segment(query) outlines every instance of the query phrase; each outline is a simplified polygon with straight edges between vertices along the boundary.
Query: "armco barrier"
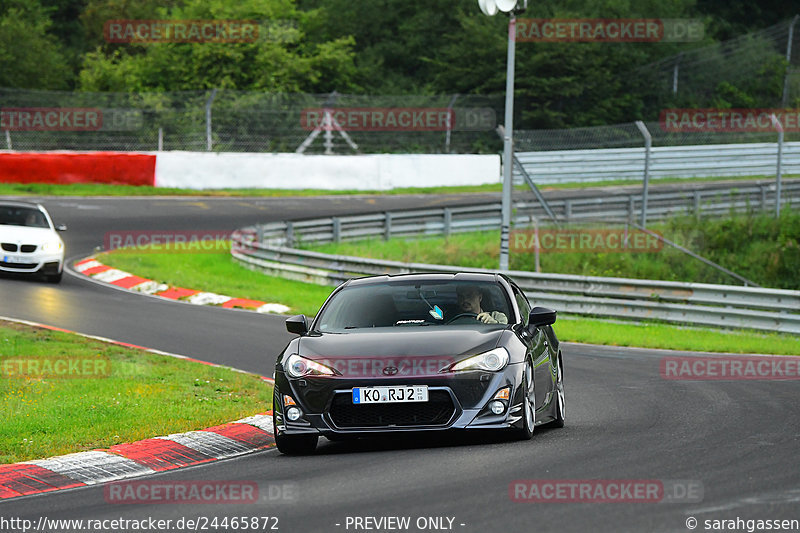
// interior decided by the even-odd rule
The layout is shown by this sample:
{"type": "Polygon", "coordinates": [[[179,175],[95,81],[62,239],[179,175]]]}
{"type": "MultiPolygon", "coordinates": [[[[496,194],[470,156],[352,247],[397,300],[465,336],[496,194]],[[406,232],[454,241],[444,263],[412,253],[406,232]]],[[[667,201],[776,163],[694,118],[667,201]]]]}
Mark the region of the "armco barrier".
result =
{"type": "MultiPolygon", "coordinates": [[[[775,175],[778,148],[776,143],[749,143],[739,144],[652,147],[650,158],[650,178],[676,177],[680,178],[726,176],[766,176],[775,175]]],[[[516,152],[516,156],[525,170],[539,186],[554,183],[626,179],[641,180],[644,174],[645,148],[563,150],[528,152],[516,152]]],[[[784,175],[800,174],[800,142],[788,142],[783,145],[782,166],[784,175]]],[[[522,183],[522,176],[517,173],[514,178],[518,183],[522,183]]]]}
{"type": "MultiPolygon", "coordinates": [[[[655,319],[669,322],[800,333],[800,291],[705,284],[510,271],[510,275],[536,304],[551,307],[566,313],[637,319],[655,319]]],[[[321,284],[336,285],[354,276],[422,271],[447,273],[461,270],[482,271],[451,266],[396,262],[326,254],[292,248],[297,242],[311,243],[334,242],[347,239],[420,235],[444,235],[457,232],[500,228],[500,204],[432,209],[286,222],[276,222],[241,229],[234,233],[232,256],[248,267],[282,277],[321,284]]],[[[679,211],[696,210],[705,214],[728,212],[732,209],[760,206],[759,200],[750,204],[751,195],[761,199],[766,192],[758,187],[746,187],[739,190],[716,191],[715,197],[697,202],[695,192],[665,194],[660,200],[664,203],[658,211],[662,216],[679,211]]],[[[612,197],[605,202],[581,201],[564,210],[558,201],[550,201],[557,211],[571,215],[567,220],[606,220],[624,217],[630,213],[623,202],[618,207],[612,197]]],[[[516,203],[515,208],[515,224],[519,226],[542,214],[539,204],[516,203]]],[[[793,183],[785,196],[787,205],[800,205],[800,183],[793,183]]]]}
{"type": "MultiPolygon", "coordinates": [[[[534,304],[554,308],[564,313],[658,320],[670,322],[796,333],[800,333],[800,291],[741,287],[721,285],[536,273],[510,270],[507,274],[517,282],[534,304]]],[[[232,256],[250,268],[290,279],[335,286],[354,276],[424,272],[450,273],[459,271],[492,272],[491,270],[416,263],[408,263],[326,254],[260,243],[254,239],[256,228],[246,228],[233,234],[232,256]]]]}

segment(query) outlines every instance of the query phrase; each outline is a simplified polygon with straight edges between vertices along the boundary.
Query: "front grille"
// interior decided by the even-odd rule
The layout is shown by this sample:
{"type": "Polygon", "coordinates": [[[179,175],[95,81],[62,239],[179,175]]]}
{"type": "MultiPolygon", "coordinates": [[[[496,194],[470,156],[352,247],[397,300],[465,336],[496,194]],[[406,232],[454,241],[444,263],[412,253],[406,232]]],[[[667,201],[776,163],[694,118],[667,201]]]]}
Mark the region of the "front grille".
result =
{"type": "Polygon", "coordinates": [[[0,261],[0,266],[8,268],[34,270],[39,266],[35,263],[32,264],[26,263],[16,263],[0,261]]]}
{"type": "Polygon", "coordinates": [[[31,253],[35,251],[37,247],[36,245],[32,244],[22,244],[20,248],[21,252],[26,253],[31,253]]]}
{"type": "Polygon", "coordinates": [[[18,249],[17,245],[13,243],[2,243],[1,245],[3,250],[9,252],[16,252],[18,249]]]}
{"type": "Polygon", "coordinates": [[[456,410],[449,392],[442,390],[429,391],[429,401],[385,404],[369,404],[353,405],[351,394],[336,394],[330,409],[330,416],[334,424],[340,428],[360,428],[367,427],[371,428],[397,426],[407,427],[414,426],[443,426],[449,422],[456,410]]]}

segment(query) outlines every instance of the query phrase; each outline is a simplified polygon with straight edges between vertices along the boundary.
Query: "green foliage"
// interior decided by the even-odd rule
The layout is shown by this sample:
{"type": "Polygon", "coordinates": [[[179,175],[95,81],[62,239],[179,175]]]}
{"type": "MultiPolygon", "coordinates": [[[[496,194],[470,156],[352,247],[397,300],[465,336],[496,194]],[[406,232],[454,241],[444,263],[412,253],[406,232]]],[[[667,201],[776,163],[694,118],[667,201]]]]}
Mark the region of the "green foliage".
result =
{"type": "Polygon", "coordinates": [[[55,37],[48,32],[52,25],[48,12],[38,0],[5,0],[0,5],[0,86],[5,87],[59,89],[67,88],[73,75],[66,64],[55,37]]]}
{"type": "MultiPolygon", "coordinates": [[[[124,11],[114,18],[155,18],[169,20],[255,20],[261,23],[258,39],[253,42],[220,43],[208,42],[175,42],[103,44],[86,54],[80,76],[80,88],[91,91],[165,91],[219,88],[257,90],[277,92],[326,92],[334,89],[345,90],[350,89],[354,70],[351,38],[341,37],[322,42],[306,34],[305,25],[313,25],[318,15],[314,12],[299,13],[290,0],[246,1],[233,3],[221,1],[188,0],[179,5],[157,9],[147,17],[138,9],[132,14],[124,11]],[[278,38],[266,29],[283,27],[287,30],[278,38]]],[[[116,4],[110,0],[87,17],[90,33],[95,36],[103,30],[99,25],[111,15],[116,4]]]]}

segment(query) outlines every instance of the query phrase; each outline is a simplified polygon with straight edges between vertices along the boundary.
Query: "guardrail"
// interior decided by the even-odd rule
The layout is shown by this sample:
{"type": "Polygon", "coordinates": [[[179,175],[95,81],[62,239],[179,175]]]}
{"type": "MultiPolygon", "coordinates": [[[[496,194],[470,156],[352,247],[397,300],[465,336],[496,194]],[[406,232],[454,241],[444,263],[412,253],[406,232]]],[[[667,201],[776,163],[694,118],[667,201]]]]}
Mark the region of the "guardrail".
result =
{"type": "MultiPolygon", "coordinates": [[[[553,308],[568,314],[595,315],[625,318],[662,320],[669,322],[800,333],[800,291],[741,287],[721,285],[536,273],[509,270],[508,275],[515,280],[535,304],[553,308]]],[[[233,237],[232,256],[247,266],[270,274],[302,281],[335,286],[354,276],[416,272],[430,272],[451,273],[461,271],[491,272],[491,270],[416,263],[406,263],[327,254],[267,244],[257,240],[258,229],[254,227],[237,231],[233,237]]]]}
{"type": "MultiPolygon", "coordinates": [[[[501,224],[501,202],[472,206],[435,208],[420,210],[376,213],[363,215],[268,223],[257,227],[258,241],[281,245],[293,246],[299,243],[319,243],[379,237],[385,238],[430,235],[447,235],[460,232],[499,229],[501,224]]],[[[675,192],[650,192],[648,199],[648,220],[663,219],[673,215],[685,213],[708,215],[719,215],[748,209],[773,210],[775,205],[775,191],[774,182],[757,184],[675,192]]],[[[638,216],[642,204],[640,195],[621,192],[600,197],[581,197],[548,199],[548,204],[560,222],[631,220],[638,216]]],[[[533,220],[548,220],[549,216],[539,201],[514,202],[512,224],[516,227],[529,226],[533,220]]],[[[786,181],[783,186],[782,203],[786,208],[800,207],[800,181],[786,181]]]]}
{"type": "MultiPolygon", "coordinates": [[[[554,308],[564,313],[638,319],[652,319],[679,323],[800,333],[800,291],[705,284],[509,271],[510,275],[536,304],[554,308]]],[[[287,278],[327,285],[337,285],[354,276],[416,272],[491,271],[482,269],[378,260],[328,254],[292,248],[297,242],[316,243],[374,237],[390,238],[398,236],[435,235],[496,228],[500,226],[500,203],[488,205],[432,209],[286,222],[276,222],[241,229],[233,234],[232,256],[248,267],[287,278]]],[[[698,200],[694,193],[669,193],[660,198],[664,205],[653,212],[664,215],[685,209],[687,197],[690,207],[704,213],[723,212],[749,205],[750,196],[764,199],[765,190],[759,187],[745,187],[736,192],[724,191],[729,199],[723,201],[717,190],[714,197],[698,200]]],[[[554,209],[573,216],[568,220],[607,219],[631,215],[630,204],[600,199],[573,199],[573,208],[564,208],[563,200],[549,202],[554,209]]],[[[518,225],[544,212],[539,204],[517,203],[515,220],[518,225]]],[[[787,203],[800,201],[800,183],[790,184],[795,197],[786,196],[787,203]]]]}
{"type": "MultiPolygon", "coordinates": [[[[651,178],[673,177],[746,176],[769,176],[775,174],[778,151],[777,143],[736,144],[684,146],[664,146],[651,148],[649,173],[651,178]]],[[[525,170],[540,185],[554,183],[616,179],[642,180],[646,150],[642,148],[629,148],[537,151],[533,152],[515,152],[525,170]]],[[[784,174],[800,174],[800,142],[787,142],[783,144],[782,165],[784,174]]],[[[522,175],[515,172],[515,181],[522,183],[522,175]]]]}

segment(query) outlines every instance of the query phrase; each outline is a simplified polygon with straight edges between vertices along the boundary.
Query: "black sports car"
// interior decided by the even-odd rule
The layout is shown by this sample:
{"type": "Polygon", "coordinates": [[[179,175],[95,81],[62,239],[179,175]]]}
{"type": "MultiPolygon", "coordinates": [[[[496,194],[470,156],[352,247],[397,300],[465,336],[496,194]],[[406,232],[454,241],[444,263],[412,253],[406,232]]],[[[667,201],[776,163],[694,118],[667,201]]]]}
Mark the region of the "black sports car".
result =
{"type": "Polygon", "coordinates": [[[564,426],[565,404],[562,355],[552,325],[556,319],[556,311],[540,307],[532,308],[524,294],[512,280],[502,274],[462,273],[454,274],[410,274],[352,279],[333,291],[310,326],[304,314],[286,319],[287,331],[301,335],[290,342],[276,361],[273,416],[276,445],[283,454],[312,453],[321,435],[333,440],[392,432],[476,429],[513,431],[520,439],[531,439],[535,425],[564,426]]]}

